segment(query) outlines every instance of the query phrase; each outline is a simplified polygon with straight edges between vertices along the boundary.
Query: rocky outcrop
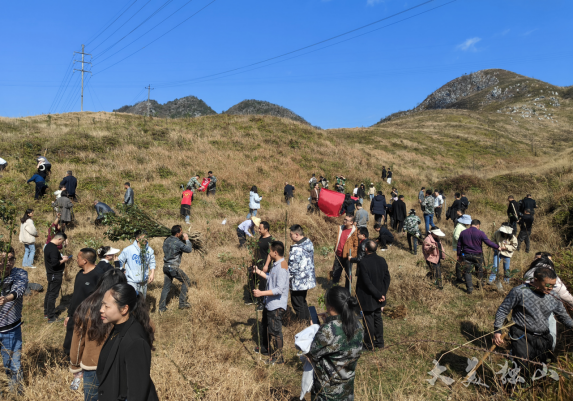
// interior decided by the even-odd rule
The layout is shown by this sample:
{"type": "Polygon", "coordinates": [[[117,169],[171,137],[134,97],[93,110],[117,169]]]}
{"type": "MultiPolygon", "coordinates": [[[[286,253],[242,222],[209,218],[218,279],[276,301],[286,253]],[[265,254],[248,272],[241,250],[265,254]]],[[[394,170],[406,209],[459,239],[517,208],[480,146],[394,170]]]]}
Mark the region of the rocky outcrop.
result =
{"type": "Polygon", "coordinates": [[[240,115],[268,115],[287,118],[306,124],[310,124],[305,119],[286,108],[266,101],[254,100],[245,100],[233,106],[224,112],[225,114],[240,115]]]}
{"type": "MultiPolygon", "coordinates": [[[[188,96],[183,98],[173,100],[168,102],[163,105],[154,100],[149,100],[149,115],[151,116],[164,118],[167,117],[171,118],[194,117],[198,117],[208,115],[218,114],[202,100],[194,96],[188,96]]],[[[141,115],[148,115],[148,101],[144,101],[131,106],[127,105],[112,111],[141,115]]]]}

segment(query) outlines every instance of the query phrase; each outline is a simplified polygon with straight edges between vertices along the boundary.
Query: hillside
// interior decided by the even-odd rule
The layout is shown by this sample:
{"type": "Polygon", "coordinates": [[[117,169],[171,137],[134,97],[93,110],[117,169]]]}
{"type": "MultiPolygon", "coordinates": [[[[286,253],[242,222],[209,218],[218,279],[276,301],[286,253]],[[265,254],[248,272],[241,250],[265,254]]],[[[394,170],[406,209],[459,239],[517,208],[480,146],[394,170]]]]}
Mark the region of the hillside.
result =
{"type": "Polygon", "coordinates": [[[305,119],[286,108],[266,101],[254,100],[245,100],[228,109],[223,113],[233,115],[266,115],[287,118],[302,123],[309,124],[305,119]]]}
{"type": "MultiPolygon", "coordinates": [[[[179,223],[180,187],[194,173],[203,177],[212,169],[219,182],[215,198],[196,192],[191,214],[191,229],[202,232],[209,252],[205,259],[194,253],[183,256],[181,267],[193,282],[189,292],[190,310],[177,310],[180,283],[170,293],[167,312],[160,315],[157,310],[163,282],[160,270],[148,288],[148,302],[157,333],[151,373],[161,400],[291,400],[299,398],[302,369],[292,338],[305,326],[294,322],[290,310],[284,322],[285,366],[265,366],[253,349],[257,342],[257,319],[262,319],[252,306],[245,306],[246,272],[252,258],[249,249],[238,249],[236,228],[248,212],[249,190],[255,184],[263,198],[258,216],[270,223],[272,236],[292,246],[285,228],[300,223],[314,244],[317,287],[309,291],[308,303],[323,312],[322,297],[331,284],[328,279],[333,263],[332,251],[341,219],[306,214],[308,180],[313,172],[333,180],[335,175],[344,174],[349,185],[372,182],[387,195],[391,188],[379,178],[382,164],[393,169],[393,184],[422,218],[416,197],[421,186],[444,189],[450,206],[455,190],[465,190],[471,202],[469,212],[489,237],[506,219],[507,196],[511,194],[520,199],[530,192],[539,205],[531,239],[532,253],[515,252],[510,268],[519,270],[504,293],[517,283],[538,250],[552,252],[561,278],[572,290],[572,96],[561,98],[552,119],[522,118],[499,111],[494,103],[471,110],[456,108],[422,110],[370,128],[322,130],[289,119],[271,116],[219,114],[190,119],[144,119],[125,113],[75,113],[14,119],[0,118],[0,156],[8,160],[8,168],[0,173],[0,199],[15,203],[19,217],[27,206],[35,210],[34,220],[42,243],[52,218],[51,196],[34,203],[32,185],[23,184],[35,171],[34,154],[43,153],[52,162],[51,192],[70,168],[78,179],[79,202],[74,207],[78,226],[68,231],[70,243],[65,253],[75,255],[82,247],[106,244],[122,249],[129,241],[111,243],[103,238],[104,228],[94,226],[93,199],[98,199],[113,207],[123,200],[123,182],[130,180],[138,205],[167,227],[179,223]],[[296,186],[295,199],[289,208],[282,200],[285,180],[296,186]]],[[[524,390],[504,385],[492,374],[504,364],[504,357],[491,353],[478,376],[491,387],[430,385],[427,381],[435,359],[448,369],[443,374],[456,380],[466,377],[467,358],[481,358],[491,345],[493,317],[504,296],[489,286],[468,296],[454,281],[451,220],[437,223],[445,233],[444,250],[449,256],[443,265],[444,290],[440,291],[428,277],[423,257],[410,254],[405,237],[397,235],[394,245],[384,254],[392,277],[384,321],[386,349],[362,354],[357,365],[355,385],[356,400],[438,401],[442,400],[571,399],[572,376],[561,374],[559,383],[547,378],[524,390]],[[404,308],[406,315],[392,314],[397,307],[404,308]],[[456,346],[469,342],[474,349],[456,346]]],[[[80,400],[82,395],[68,390],[72,377],[60,349],[66,332],[61,324],[49,325],[43,320],[43,293],[24,298],[23,365],[26,386],[23,400],[80,400]]],[[[559,323],[558,362],[551,365],[572,372],[572,338],[559,323]]],[[[30,281],[47,285],[41,251],[36,252],[36,269],[28,269],[30,281]]],[[[61,308],[67,306],[77,268],[75,262],[68,264],[61,308]]],[[[161,269],[162,238],[150,241],[161,269]]],[[[19,264],[25,247],[13,238],[19,264]]],[[[371,238],[375,236],[372,217],[368,225],[371,238]]],[[[485,247],[485,259],[489,265],[493,256],[485,247]]],[[[510,347],[498,348],[496,352],[507,353],[510,347]]],[[[2,224],[0,234],[9,236],[2,224]]]]}
{"type": "Polygon", "coordinates": [[[572,88],[557,87],[536,79],[526,77],[509,71],[497,69],[490,69],[476,72],[456,78],[439,88],[413,109],[392,114],[382,119],[378,124],[386,123],[398,118],[430,110],[453,109],[496,111],[500,113],[511,114],[518,112],[520,117],[527,118],[545,118],[552,119],[552,111],[560,107],[560,99],[571,97],[572,88]]]}
{"type": "MultiPolygon", "coordinates": [[[[197,117],[217,114],[214,110],[209,107],[204,101],[194,96],[189,96],[182,98],[173,100],[167,102],[163,105],[154,100],[150,99],[149,104],[149,115],[151,116],[163,118],[167,117],[172,118],[197,117]]],[[[148,101],[143,101],[131,106],[127,105],[112,111],[116,112],[143,115],[148,115],[148,101]]]]}

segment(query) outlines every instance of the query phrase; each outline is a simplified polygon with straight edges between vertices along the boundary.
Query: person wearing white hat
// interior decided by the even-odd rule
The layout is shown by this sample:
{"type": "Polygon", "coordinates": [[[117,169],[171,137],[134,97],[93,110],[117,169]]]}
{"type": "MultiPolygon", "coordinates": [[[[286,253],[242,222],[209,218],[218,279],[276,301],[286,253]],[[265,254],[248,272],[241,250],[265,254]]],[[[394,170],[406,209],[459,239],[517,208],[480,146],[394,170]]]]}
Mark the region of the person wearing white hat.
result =
{"type": "MultiPolygon", "coordinates": [[[[493,283],[497,275],[502,277],[502,273],[499,269],[500,264],[502,264],[504,268],[504,279],[505,283],[509,283],[510,260],[514,252],[518,246],[518,242],[516,237],[513,233],[513,227],[505,223],[494,233],[493,241],[499,245],[499,250],[494,252],[493,268],[488,281],[489,285],[493,283]]],[[[503,289],[499,281],[497,285],[498,289],[503,289]]]]}
{"type": "Polygon", "coordinates": [[[439,238],[445,237],[445,235],[439,228],[435,226],[430,231],[423,242],[423,253],[428,266],[432,274],[435,278],[439,289],[443,288],[442,282],[441,265],[441,260],[445,260],[445,256],[442,244],[439,238]]]}
{"type": "Polygon", "coordinates": [[[105,272],[114,268],[120,268],[120,263],[118,260],[118,256],[120,249],[115,248],[108,246],[103,246],[97,249],[97,255],[100,259],[100,262],[95,266],[101,269],[105,272]]]}

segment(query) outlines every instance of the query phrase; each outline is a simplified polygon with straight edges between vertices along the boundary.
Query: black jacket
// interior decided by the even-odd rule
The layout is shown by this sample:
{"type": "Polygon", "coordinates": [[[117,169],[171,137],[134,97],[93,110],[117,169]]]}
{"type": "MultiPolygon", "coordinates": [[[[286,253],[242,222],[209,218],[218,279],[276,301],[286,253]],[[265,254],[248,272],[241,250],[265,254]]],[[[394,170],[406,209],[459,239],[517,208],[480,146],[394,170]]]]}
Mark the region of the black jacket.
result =
{"type": "Polygon", "coordinates": [[[354,214],[355,210],[355,205],[359,202],[350,198],[349,204],[347,206],[344,201],[341,209],[340,214],[346,214],[344,213],[350,214],[354,214]]]}
{"type": "Polygon", "coordinates": [[[392,171],[388,171],[387,174],[387,178],[392,178],[393,171],[392,173],[392,171]]]}
{"type": "Polygon", "coordinates": [[[356,295],[363,311],[370,312],[386,305],[386,301],[378,302],[382,296],[386,296],[391,280],[387,264],[384,258],[374,253],[364,256],[359,264],[357,272],[357,278],[356,295]]]}
{"type": "Polygon", "coordinates": [[[393,218],[397,221],[403,221],[407,218],[406,204],[400,199],[392,203],[392,212],[393,218]]]}
{"type": "Polygon", "coordinates": [[[382,170],[382,179],[386,179],[387,175],[387,171],[384,167],[382,170]]]}
{"type": "Polygon", "coordinates": [[[365,189],[361,187],[359,187],[357,193],[358,198],[362,199],[363,198],[365,197],[365,189]]]}
{"type": "Polygon", "coordinates": [[[521,231],[531,231],[531,228],[534,221],[534,216],[525,214],[520,218],[519,223],[518,221],[521,231]]]}
{"type": "Polygon", "coordinates": [[[519,207],[518,203],[514,200],[512,200],[511,202],[510,200],[507,210],[507,215],[510,221],[510,222],[514,222],[518,221],[519,217],[519,207]]]}
{"type": "Polygon", "coordinates": [[[102,216],[107,213],[111,213],[115,214],[115,213],[112,208],[108,205],[102,202],[98,202],[98,203],[94,205],[98,218],[104,217],[102,216]]]}
{"type": "Polygon", "coordinates": [[[357,254],[356,257],[351,258],[350,261],[352,263],[359,263],[365,255],[366,254],[365,247],[368,240],[367,238],[359,243],[357,250],[357,254]]]}
{"type": "Polygon", "coordinates": [[[520,204],[520,208],[519,212],[524,213],[524,211],[528,209],[531,210],[531,214],[535,213],[534,212],[534,209],[537,208],[535,199],[530,198],[525,198],[521,200],[520,204]]]}
{"type": "Polygon", "coordinates": [[[65,186],[66,189],[69,195],[75,195],[77,186],[77,180],[75,177],[71,176],[67,176],[60,182],[60,186],[65,186]]]}
{"type": "Polygon", "coordinates": [[[385,196],[383,195],[376,195],[370,205],[370,210],[371,214],[384,215],[386,214],[386,205],[387,205],[385,196]]]}
{"type": "Polygon", "coordinates": [[[467,198],[463,196],[460,200],[461,204],[462,210],[464,210],[468,209],[469,203],[469,202],[467,198]]]}
{"type": "Polygon", "coordinates": [[[63,259],[59,250],[56,245],[51,242],[44,247],[44,262],[46,270],[47,275],[62,275],[65,268],[65,263],[59,263],[63,259]]]}
{"type": "Polygon", "coordinates": [[[141,324],[131,316],[114,342],[106,360],[102,361],[102,352],[98,364],[104,363],[102,374],[98,376],[99,383],[98,396],[98,401],[115,401],[119,400],[142,401],[159,401],[154,384],[150,377],[151,359],[151,349],[147,341],[147,334],[141,324]]]}
{"type": "Polygon", "coordinates": [[[454,221],[456,219],[457,215],[457,210],[461,210],[463,209],[462,207],[461,200],[459,199],[455,199],[455,200],[451,206],[450,209],[451,213],[449,217],[454,221]]]}

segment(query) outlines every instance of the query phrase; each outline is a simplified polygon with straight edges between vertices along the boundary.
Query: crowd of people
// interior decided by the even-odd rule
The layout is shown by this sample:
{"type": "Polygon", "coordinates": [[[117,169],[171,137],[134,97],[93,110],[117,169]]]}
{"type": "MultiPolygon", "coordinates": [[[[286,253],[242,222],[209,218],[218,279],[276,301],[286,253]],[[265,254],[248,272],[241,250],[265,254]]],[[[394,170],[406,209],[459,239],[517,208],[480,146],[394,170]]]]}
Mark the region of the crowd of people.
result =
{"type": "MultiPolygon", "coordinates": [[[[393,186],[387,197],[373,185],[355,184],[353,192],[345,192],[346,177],[336,176],[335,192],[345,193],[340,210],[342,219],[333,248],[333,265],[329,274],[330,286],[324,297],[326,312],[315,316],[307,302],[307,295],[317,284],[313,243],[298,223],[289,227],[291,245],[286,255],[286,244],[273,238],[269,222],[263,220],[260,212],[262,197],[254,185],[249,192],[249,213],[236,229],[240,248],[258,233],[247,281],[246,305],[255,305],[263,312],[260,333],[261,345],[254,348],[271,365],[284,364],[282,325],[290,299],[295,318],[311,329],[310,343],[304,357],[313,367],[310,390],[315,400],[353,399],[356,366],[362,352],[384,348],[383,312],[391,282],[387,261],[376,251],[386,252],[405,233],[410,252],[415,256],[420,246],[431,277],[439,289],[443,289],[442,264],[449,255],[444,251],[443,239],[446,235],[434,222],[441,222],[446,201],[444,191],[421,188],[418,198],[422,216],[414,208],[407,211],[405,197],[393,186]],[[368,227],[370,220],[378,236],[371,240],[368,227]],[[345,286],[338,285],[344,275],[345,286]]],[[[148,284],[155,280],[156,259],[145,232],[135,232],[133,243],[122,250],[107,246],[81,249],[75,257],[78,268],[70,301],[63,324],[65,328],[64,351],[70,358],[70,370],[75,376],[70,388],[77,390],[83,380],[84,400],[158,399],[150,373],[155,330],[145,301],[148,284]]],[[[465,284],[467,294],[473,293],[473,272],[477,274],[479,286],[491,284],[503,290],[502,283],[510,281],[510,260],[523,241],[528,253],[536,205],[530,194],[518,203],[510,196],[506,222],[489,238],[480,228],[481,222],[468,213],[470,203],[464,192],[456,192],[444,215],[455,223],[452,242],[457,283],[465,284]],[[493,269],[485,274],[483,244],[493,249],[493,269]]],[[[503,345],[501,332],[506,316],[511,313],[515,324],[510,330],[513,356],[533,361],[544,360],[556,346],[556,319],[571,330],[573,322],[563,305],[572,306],[572,296],[556,274],[550,253],[538,253],[520,285],[512,289],[499,307],[494,323],[494,343],[503,345]]],[[[22,392],[21,349],[22,298],[29,285],[26,268],[34,268],[35,244],[39,234],[34,224],[34,209],[27,209],[21,219],[19,239],[25,249],[21,268],[15,268],[16,252],[10,247],[0,254],[4,274],[0,302],[0,337],[4,367],[9,372],[11,389],[22,392]]],[[[54,211],[55,219],[49,227],[43,253],[48,284],[44,301],[44,315],[49,324],[62,321],[56,308],[66,265],[74,256],[64,254],[70,225],[73,221],[73,203],[77,201],[77,180],[69,170],[55,193],[54,211]]],[[[159,313],[167,312],[167,296],[175,279],[181,282],[179,309],[188,309],[189,278],[180,267],[183,253],[192,253],[192,244],[180,225],[174,225],[163,244],[163,265],[164,281],[159,304],[159,313]]],[[[206,196],[215,196],[217,180],[211,171],[203,183],[197,174],[183,187],[180,214],[189,225],[194,191],[206,192],[206,196]]],[[[35,200],[44,197],[51,166],[44,156],[38,156],[37,172],[28,182],[36,183],[35,200]]],[[[329,184],[326,178],[313,175],[309,182],[309,199],[312,213],[320,213],[320,199],[329,184]]],[[[101,223],[107,213],[116,213],[105,203],[95,200],[96,224],[101,223]]],[[[134,206],[134,191],[126,181],[123,203],[128,207],[134,206]]],[[[295,187],[285,181],[284,197],[290,206],[295,196],[295,187]]],[[[383,166],[381,179],[390,186],[393,172],[383,166]]],[[[524,369],[530,369],[528,363],[521,362],[524,369]]]]}

